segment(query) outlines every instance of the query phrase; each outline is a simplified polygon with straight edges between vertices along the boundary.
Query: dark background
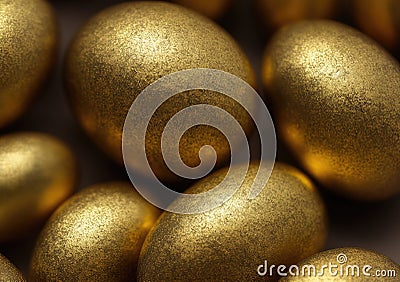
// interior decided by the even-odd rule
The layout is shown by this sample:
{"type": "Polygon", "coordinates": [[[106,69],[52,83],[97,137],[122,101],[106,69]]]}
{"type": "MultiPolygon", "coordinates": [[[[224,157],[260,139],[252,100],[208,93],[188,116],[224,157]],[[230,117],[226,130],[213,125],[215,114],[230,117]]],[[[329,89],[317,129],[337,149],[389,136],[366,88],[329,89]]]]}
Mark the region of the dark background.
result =
{"type": "MultiPolygon", "coordinates": [[[[80,173],[79,189],[101,182],[119,180],[128,180],[124,168],[117,165],[96,148],[80,129],[69,108],[64,92],[62,74],[63,56],[74,34],[82,24],[98,11],[122,1],[105,0],[59,1],[51,1],[58,15],[60,34],[60,42],[57,65],[48,80],[42,92],[28,112],[14,124],[5,129],[0,130],[0,134],[18,131],[36,131],[50,133],[67,143],[74,151],[79,161],[80,173]]],[[[330,232],[326,248],[347,247],[363,247],[384,254],[400,264],[400,197],[383,202],[370,204],[353,202],[340,198],[323,191],[323,195],[327,203],[330,220],[330,232]]],[[[241,0],[236,0],[233,6],[219,23],[233,35],[247,54],[259,77],[260,73],[262,53],[270,34],[262,24],[251,1],[241,0]]],[[[32,248],[38,233],[34,233],[30,238],[10,244],[0,246],[0,251],[19,267],[26,275],[32,248]]],[[[279,143],[278,160],[295,164],[283,145],[279,143]]],[[[341,21],[352,24],[348,7],[344,3],[342,13],[338,17],[341,21]]]]}

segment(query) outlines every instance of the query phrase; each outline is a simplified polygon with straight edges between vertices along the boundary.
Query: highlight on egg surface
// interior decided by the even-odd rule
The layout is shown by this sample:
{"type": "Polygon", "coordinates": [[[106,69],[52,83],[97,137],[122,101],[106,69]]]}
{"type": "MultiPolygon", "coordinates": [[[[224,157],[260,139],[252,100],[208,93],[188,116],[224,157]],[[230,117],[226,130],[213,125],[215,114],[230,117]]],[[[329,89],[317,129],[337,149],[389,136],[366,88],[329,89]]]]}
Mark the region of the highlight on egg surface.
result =
{"type": "MultiPolygon", "coordinates": [[[[138,281],[252,281],[260,278],[257,273],[257,266],[267,260],[272,264],[293,264],[321,250],[325,242],[327,231],[327,225],[325,208],[317,190],[308,177],[296,169],[287,165],[281,164],[276,165],[267,184],[256,199],[249,200],[248,195],[259,166],[254,163],[249,166],[248,172],[242,185],[232,198],[219,207],[204,213],[194,214],[177,214],[164,212],[148,235],[141,251],[138,268],[138,281]]],[[[229,169],[224,168],[196,183],[186,193],[192,194],[201,193],[213,188],[223,180],[229,169]]],[[[240,167],[232,167],[234,171],[240,167]]],[[[263,277],[273,279],[277,277],[263,277]]]]}
{"type": "Polygon", "coordinates": [[[34,229],[40,226],[60,204],[74,192],[77,179],[77,166],[75,157],[69,148],[63,143],[50,135],[30,132],[21,132],[0,136],[0,242],[14,241],[29,234],[34,229]]]}
{"type": "Polygon", "coordinates": [[[52,8],[48,2],[43,0],[0,0],[0,110],[0,128],[6,126],[23,114],[30,104],[36,93],[45,81],[47,75],[55,60],[57,36],[57,26],[55,16],[52,8]]]}
{"type": "Polygon", "coordinates": [[[112,182],[92,186],[81,191],[71,198],[60,207],[56,211],[49,220],[38,238],[31,260],[28,281],[134,281],[137,261],[142,244],[148,231],[159,216],[159,210],[145,201],[134,189],[130,183],[124,182],[112,182]]]}
{"type": "Polygon", "coordinates": [[[267,47],[263,61],[263,81],[273,108],[278,133],[301,164],[315,179],[326,187],[346,197],[362,200],[382,200],[400,193],[400,66],[396,60],[374,41],[354,29],[343,24],[331,21],[300,21],[281,29],[271,40],[267,47]]]}
{"type": "Polygon", "coordinates": [[[5,257],[1,254],[0,255],[0,282],[24,282],[26,281],[19,270],[5,257]]]}
{"type": "MultiPolygon", "coordinates": [[[[120,4],[109,8],[94,16],[78,33],[72,43],[66,58],[65,79],[72,107],[80,124],[93,141],[117,162],[122,163],[122,133],[125,119],[133,102],[144,89],[159,78],[183,70],[200,68],[217,69],[237,76],[255,88],[255,76],[247,58],[232,37],[215,23],[193,11],[178,5],[164,2],[145,2],[140,1],[120,4]]],[[[179,93],[161,105],[154,113],[147,128],[146,143],[146,153],[151,167],[157,177],[163,182],[175,182],[181,179],[169,170],[163,158],[161,147],[161,137],[168,122],[177,112],[194,105],[205,104],[218,107],[230,113],[241,126],[246,134],[250,134],[254,128],[251,118],[239,103],[224,95],[214,91],[197,89],[179,93]]],[[[231,153],[229,145],[224,135],[211,126],[198,124],[186,131],[179,142],[180,156],[185,164],[194,168],[200,164],[199,151],[205,144],[214,147],[217,158],[216,166],[222,166],[229,158],[231,153]]],[[[210,154],[203,160],[207,162],[214,159],[214,154],[210,154]]],[[[214,119],[221,119],[221,115],[216,115],[214,119]]],[[[165,144],[170,148],[176,144],[165,144]]],[[[135,169],[140,170],[141,163],[135,169]]],[[[137,112],[138,117],[143,113],[137,112]]]]}
{"type": "Polygon", "coordinates": [[[289,275],[279,280],[281,282],[291,281],[296,282],[302,282],[347,281],[362,282],[366,281],[383,282],[397,282],[400,271],[400,266],[384,255],[371,251],[359,248],[339,248],[325,251],[314,255],[302,261],[296,267],[292,267],[292,274],[288,273],[289,275]]]}

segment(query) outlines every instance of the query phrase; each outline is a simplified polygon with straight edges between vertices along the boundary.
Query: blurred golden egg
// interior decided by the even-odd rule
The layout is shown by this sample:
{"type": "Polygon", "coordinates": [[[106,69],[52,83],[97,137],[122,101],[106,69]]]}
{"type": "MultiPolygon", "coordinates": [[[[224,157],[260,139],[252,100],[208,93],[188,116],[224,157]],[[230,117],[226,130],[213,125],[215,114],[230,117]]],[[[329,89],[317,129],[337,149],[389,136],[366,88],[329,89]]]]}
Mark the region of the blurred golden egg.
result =
{"type": "Polygon", "coordinates": [[[222,16],[226,11],[232,3],[232,0],[174,0],[174,2],[182,5],[197,11],[198,12],[211,18],[216,19],[222,16]]]}
{"type": "MultiPolygon", "coordinates": [[[[232,198],[219,207],[205,213],[197,214],[176,214],[165,211],[147,237],[141,252],[138,268],[138,281],[252,281],[258,277],[257,268],[267,260],[271,263],[280,264],[288,264],[295,263],[319,251],[323,247],[327,233],[327,225],[324,205],[315,187],[307,177],[295,168],[281,164],[276,164],[269,181],[257,198],[248,200],[249,192],[259,165],[251,164],[242,186],[232,198]]],[[[188,193],[201,193],[213,188],[222,181],[227,172],[226,168],[216,172],[199,182],[189,189],[188,193]]]]}
{"type": "MultiPolygon", "coordinates": [[[[80,123],[89,136],[107,153],[122,164],[122,131],[126,116],[133,101],[147,86],[163,76],[182,70],[197,68],[207,68],[218,69],[235,75],[255,86],[255,77],[247,58],[229,34],[210,20],[184,7],[164,2],[139,2],[119,4],[100,13],[89,21],[78,33],[70,48],[66,61],[66,83],[73,108],[80,123]]],[[[179,111],[193,105],[204,104],[216,106],[227,111],[239,122],[247,134],[253,129],[251,118],[239,104],[230,98],[220,93],[203,90],[192,90],[176,95],[160,106],[152,117],[147,130],[146,151],[149,164],[158,178],[164,181],[177,181],[177,176],[170,171],[164,161],[161,151],[161,138],[165,125],[179,111]]],[[[200,125],[191,128],[183,135],[180,144],[180,156],[187,166],[198,166],[200,162],[198,152],[203,145],[212,145],[218,156],[217,165],[221,165],[230,158],[230,148],[225,136],[212,126],[200,125]]],[[[135,169],[140,170],[143,164],[139,163],[135,169]]]]}
{"type": "Polygon", "coordinates": [[[52,215],[38,239],[31,261],[29,276],[29,281],[134,281],[137,261],[142,244],[148,231],[152,226],[159,215],[159,210],[144,200],[129,183],[121,182],[94,185],[81,191],[66,202],[52,215]]]}
{"type": "Polygon", "coordinates": [[[25,282],[25,280],[20,272],[7,258],[0,254],[0,282],[25,282]]]}
{"type": "Polygon", "coordinates": [[[263,80],[274,109],[277,128],[281,136],[304,167],[312,176],[325,186],[348,197],[365,200],[375,200],[387,198],[400,192],[400,68],[398,62],[373,41],[361,33],[342,24],[329,21],[304,21],[286,27],[276,34],[268,45],[263,62],[263,80]]]}
{"type": "Polygon", "coordinates": [[[77,174],[76,160],[71,151],[60,141],[48,135],[36,133],[15,133],[0,137],[0,242],[15,240],[25,235],[44,222],[51,213],[68,197],[74,192],[77,174]]]}
{"type": "Polygon", "coordinates": [[[389,49],[393,50],[399,47],[400,21],[400,2],[397,0],[354,0],[353,3],[354,7],[355,19],[359,27],[366,33],[389,49]]]}
{"type": "Polygon", "coordinates": [[[308,19],[317,19],[330,18],[334,17],[338,8],[338,0],[262,0],[257,0],[258,11],[262,17],[262,19],[266,24],[269,27],[273,30],[277,29],[285,25],[296,21],[308,19]]]}
{"type": "Polygon", "coordinates": [[[0,109],[0,127],[2,127],[19,117],[26,109],[44,81],[54,61],[56,53],[56,47],[57,29],[55,16],[51,7],[46,1],[40,0],[0,0],[0,109]]]}
{"type": "Polygon", "coordinates": [[[288,276],[278,281],[282,282],[289,281],[302,281],[307,282],[316,281],[334,281],[343,282],[347,281],[362,282],[367,281],[382,282],[391,281],[395,282],[399,281],[398,276],[400,272],[400,267],[395,262],[384,256],[371,251],[357,248],[339,248],[322,252],[314,255],[299,263],[298,267],[292,269],[292,273],[287,271],[288,276]]]}

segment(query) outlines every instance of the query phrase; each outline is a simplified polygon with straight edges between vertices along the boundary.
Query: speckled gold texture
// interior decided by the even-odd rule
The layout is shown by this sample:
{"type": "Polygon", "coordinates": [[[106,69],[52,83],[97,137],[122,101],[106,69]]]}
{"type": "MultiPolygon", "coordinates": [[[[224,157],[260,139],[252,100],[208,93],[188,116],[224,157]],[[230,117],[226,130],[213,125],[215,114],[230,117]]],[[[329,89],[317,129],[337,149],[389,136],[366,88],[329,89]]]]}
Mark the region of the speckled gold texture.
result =
{"type": "Polygon", "coordinates": [[[7,258],[0,254],[0,282],[25,282],[25,280],[20,272],[7,258]]]}
{"type": "Polygon", "coordinates": [[[74,192],[77,175],[76,160],[71,151],[60,141],[48,135],[36,133],[23,132],[0,136],[0,242],[15,240],[27,234],[44,222],[57,207],[69,196],[74,192]]]}
{"type": "Polygon", "coordinates": [[[274,0],[256,0],[259,13],[262,15],[262,19],[269,28],[274,29],[279,28],[287,24],[306,19],[315,19],[332,18],[336,13],[339,0],[282,0],[278,1],[274,0]]]}
{"type": "Polygon", "coordinates": [[[263,63],[263,81],[273,105],[277,128],[281,136],[306,170],[323,185],[347,197],[365,200],[375,200],[387,198],[400,192],[400,68],[398,62],[372,40],[355,30],[342,24],[329,21],[304,21],[285,27],[273,37],[267,48],[263,63]]]}
{"type": "Polygon", "coordinates": [[[184,6],[192,9],[202,14],[214,19],[220,18],[226,11],[232,3],[232,0],[174,0],[174,2],[180,4],[184,6]]]}
{"type": "Polygon", "coordinates": [[[355,20],[361,29],[380,43],[389,49],[394,50],[400,47],[399,41],[400,27],[400,2],[396,0],[353,0],[355,20]]]}
{"type": "MultiPolygon", "coordinates": [[[[236,194],[220,207],[205,213],[188,215],[176,214],[165,212],[148,235],[141,252],[138,269],[138,281],[252,281],[258,278],[257,267],[267,259],[272,263],[295,263],[317,252],[323,247],[327,231],[325,208],[314,186],[306,176],[297,170],[287,165],[277,164],[269,181],[258,197],[253,200],[248,199],[252,182],[258,170],[258,165],[251,164],[243,184],[236,194]]],[[[199,193],[214,188],[224,177],[228,169],[222,169],[202,180],[189,189],[188,193],[199,193]]]]}
{"type": "MultiPolygon", "coordinates": [[[[66,83],[73,108],[79,121],[86,132],[100,147],[117,161],[122,163],[121,140],[123,125],[131,104],[144,88],[159,78],[180,70],[196,68],[210,68],[222,70],[238,76],[254,86],[255,82],[254,74],[246,57],[231,36],[211,21],[193,11],[177,5],[163,2],[139,2],[123,3],[107,9],[93,18],[80,30],[72,44],[66,60],[66,83]]],[[[224,95],[215,92],[196,90],[177,95],[166,102],[157,110],[149,124],[146,140],[146,149],[148,160],[157,177],[165,181],[176,181],[176,176],[170,172],[164,162],[161,152],[161,134],[166,124],[175,113],[191,105],[202,104],[214,105],[231,113],[248,134],[252,128],[251,118],[239,104],[224,95]]],[[[230,156],[229,146],[224,136],[215,129],[208,126],[197,126],[187,131],[181,140],[180,147],[181,158],[188,166],[197,166],[200,162],[198,155],[199,149],[206,144],[213,146],[218,156],[218,166],[225,162],[230,156]]]]}
{"type": "Polygon", "coordinates": [[[142,244],[148,231],[156,220],[159,214],[158,210],[142,198],[129,183],[121,182],[108,183],[95,185],[85,189],[74,196],[61,206],[52,216],[46,225],[37,242],[31,261],[29,280],[34,281],[134,281],[137,261],[142,244]]]}
{"type": "Polygon", "coordinates": [[[323,273],[324,275],[317,277],[312,277],[312,275],[302,276],[289,276],[278,280],[281,282],[289,281],[298,282],[323,282],[327,281],[338,282],[345,282],[349,281],[356,282],[362,282],[366,281],[377,282],[395,282],[399,281],[400,266],[383,255],[367,250],[356,248],[338,248],[318,253],[303,261],[298,265],[300,269],[306,265],[310,265],[315,266],[317,270],[321,270],[324,265],[335,265],[339,266],[332,272],[338,271],[339,275],[331,275],[327,268],[323,273]],[[396,277],[376,277],[383,272],[376,273],[377,270],[382,271],[394,270],[396,273],[396,277]],[[350,266],[358,266],[360,270],[360,276],[353,275],[348,270],[350,275],[346,275],[347,271],[346,268],[350,266]],[[366,264],[372,267],[367,271],[372,276],[367,276],[363,275],[363,268],[366,264]],[[338,263],[338,256],[343,257],[344,254],[346,256],[347,262],[343,263],[338,263]],[[340,265],[343,269],[343,275],[340,277],[340,265]]]}
{"type": "Polygon", "coordinates": [[[52,9],[46,1],[38,0],[0,0],[0,109],[0,127],[5,126],[20,116],[26,109],[41,85],[44,81],[49,70],[53,63],[55,57],[57,32],[56,29],[56,20],[52,9]]]}

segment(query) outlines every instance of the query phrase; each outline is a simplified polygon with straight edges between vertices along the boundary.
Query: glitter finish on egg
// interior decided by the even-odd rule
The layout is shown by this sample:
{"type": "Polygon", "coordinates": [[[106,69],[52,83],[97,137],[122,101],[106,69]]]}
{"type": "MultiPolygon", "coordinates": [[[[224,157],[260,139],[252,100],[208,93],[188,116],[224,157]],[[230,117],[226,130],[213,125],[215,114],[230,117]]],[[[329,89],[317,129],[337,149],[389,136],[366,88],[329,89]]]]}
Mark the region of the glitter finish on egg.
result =
{"type": "MultiPolygon", "coordinates": [[[[295,263],[319,251],[323,247],[327,233],[327,225],[324,205],[316,189],[309,179],[298,170],[284,164],[277,164],[272,173],[270,180],[257,198],[253,200],[248,199],[252,182],[258,170],[258,165],[251,164],[247,175],[241,187],[233,197],[221,206],[206,213],[187,215],[165,212],[148,235],[141,252],[138,269],[138,281],[252,281],[262,278],[257,275],[257,266],[264,263],[267,258],[270,263],[281,264],[295,263]]],[[[202,180],[189,189],[188,193],[199,193],[211,189],[221,182],[227,172],[226,168],[216,172],[202,180]]]]}
{"type": "Polygon", "coordinates": [[[129,183],[121,182],[110,183],[94,185],[81,191],[66,202],[52,215],[38,239],[31,261],[29,276],[29,281],[133,281],[135,276],[136,264],[142,244],[148,231],[156,220],[159,214],[158,210],[143,199],[129,183]]]}
{"type": "MultiPolygon", "coordinates": [[[[200,68],[209,68],[222,70],[234,74],[254,86],[255,82],[254,74],[246,57],[230,35],[210,20],[186,8],[174,4],[162,2],[143,2],[139,1],[117,5],[107,9],[91,19],[80,31],[75,38],[67,55],[65,72],[66,84],[72,106],[80,123],[89,136],[107,153],[122,164],[122,131],[126,116],[133,101],[147,86],[163,76],[185,69],[200,68]]],[[[146,141],[146,152],[149,163],[158,178],[164,181],[177,181],[176,175],[168,170],[161,153],[161,135],[165,126],[174,114],[192,105],[201,104],[214,105],[231,113],[248,134],[253,129],[251,118],[239,104],[222,94],[203,90],[194,90],[179,94],[165,102],[155,113],[149,124],[146,141]]],[[[229,146],[225,137],[217,129],[200,125],[188,130],[181,140],[180,152],[182,160],[189,166],[197,166],[200,162],[198,155],[199,149],[206,144],[212,145],[217,153],[219,166],[230,158],[229,146]]]]}
{"type": "Polygon", "coordinates": [[[0,127],[3,127],[18,118],[26,109],[44,81],[50,68],[53,64],[55,57],[57,33],[56,20],[52,9],[46,1],[42,0],[0,0],[0,109],[0,127]]]}
{"type": "Polygon", "coordinates": [[[20,272],[7,258],[0,254],[0,282],[24,282],[27,280],[25,280],[20,272]]]}
{"type": "Polygon", "coordinates": [[[357,248],[339,248],[335,249],[329,250],[316,254],[298,264],[300,275],[286,277],[279,280],[281,282],[323,282],[327,281],[336,282],[344,282],[348,281],[357,282],[371,281],[376,282],[395,282],[399,281],[400,266],[385,256],[368,250],[357,248]],[[312,273],[305,272],[306,275],[302,275],[301,269],[305,266],[315,266],[318,276],[312,273]],[[323,270],[323,266],[329,266],[330,264],[338,267],[332,269],[333,274],[330,273],[328,267],[323,270]],[[363,275],[363,271],[364,266],[372,266],[364,269],[370,276],[363,275]],[[386,273],[385,277],[377,277],[377,271],[379,271],[379,275],[383,275],[384,270],[386,273]],[[355,274],[352,276],[353,270],[355,274]],[[390,275],[387,271],[391,271],[390,275]],[[336,270],[337,275],[334,275],[336,270]]]}
{"type": "Polygon", "coordinates": [[[174,0],[174,2],[180,4],[184,6],[192,9],[204,15],[213,19],[216,19],[221,17],[226,11],[232,3],[232,0],[174,0]]]}
{"type": "Polygon", "coordinates": [[[389,49],[394,51],[400,47],[399,35],[400,33],[400,2],[396,0],[353,0],[354,17],[359,27],[367,34],[389,49]]]}
{"type": "Polygon", "coordinates": [[[77,170],[75,157],[70,150],[60,141],[48,135],[36,133],[23,132],[0,136],[0,242],[10,241],[19,239],[43,223],[62,202],[74,192],[77,177],[77,170]]]}
{"type": "Polygon", "coordinates": [[[263,81],[273,105],[277,128],[281,136],[306,170],[323,185],[347,197],[364,200],[378,200],[388,198],[400,192],[400,68],[398,62],[372,40],[361,33],[345,25],[331,21],[304,21],[285,27],[273,37],[267,48],[263,63],[263,81]]]}
{"type": "Polygon", "coordinates": [[[267,26],[272,30],[277,29],[287,24],[306,19],[318,19],[331,18],[335,16],[337,10],[338,0],[282,0],[278,1],[274,0],[256,0],[258,11],[262,17],[262,19],[267,26]]]}

